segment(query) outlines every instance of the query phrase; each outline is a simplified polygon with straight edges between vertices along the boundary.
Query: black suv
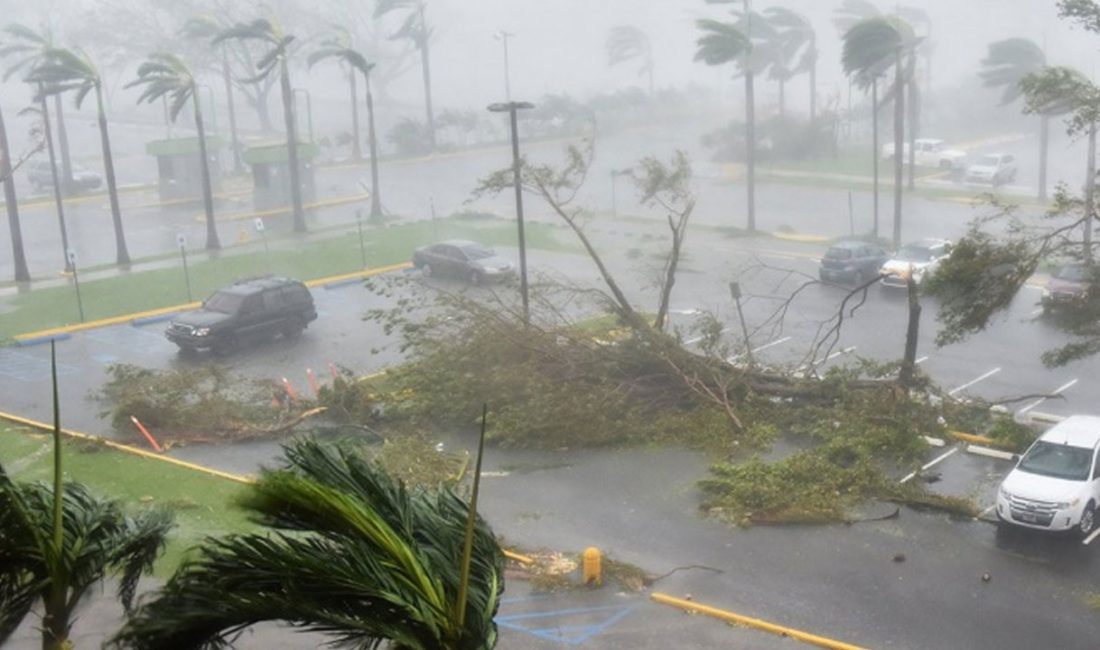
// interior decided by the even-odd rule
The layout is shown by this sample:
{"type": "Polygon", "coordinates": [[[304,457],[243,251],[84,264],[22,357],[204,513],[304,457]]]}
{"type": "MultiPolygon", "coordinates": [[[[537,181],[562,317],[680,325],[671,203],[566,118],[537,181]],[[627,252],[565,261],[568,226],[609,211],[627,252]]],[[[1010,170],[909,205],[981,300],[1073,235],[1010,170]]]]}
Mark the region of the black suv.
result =
{"type": "Polygon", "coordinates": [[[171,321],[165,333],[167,338],[184,350],[210,349],[219,354],[229,353],[243,341],[269,337],[279,332],[288,339],[298,336],[317,315],[311,293],[303,283],[297,280],[278,277],[263,277],[243,280],[216,292],[202,303],[201,309],[184,314],[171,321]]]}

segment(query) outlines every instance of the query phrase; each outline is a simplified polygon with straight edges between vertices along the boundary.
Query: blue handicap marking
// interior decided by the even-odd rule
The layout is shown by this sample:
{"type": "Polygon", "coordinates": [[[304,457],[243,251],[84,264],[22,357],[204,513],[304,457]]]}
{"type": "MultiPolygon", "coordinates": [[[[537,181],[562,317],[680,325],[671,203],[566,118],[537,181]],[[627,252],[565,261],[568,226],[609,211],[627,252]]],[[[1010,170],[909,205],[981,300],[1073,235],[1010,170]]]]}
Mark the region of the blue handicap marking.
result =
{"type": "MultiPolygon", "coordinates": [[[[31,382],[47,379],[51,376],[50,361],[46,358],[8,348],[0,348],[0,374],[22,382],[31,382]]],[[[76,373],[79,369],[75,366],[63,363],[57,363],[57,372],[59,376],[76,373]]]]}
{"type": "Polygon", "coordinates": [[[497,616],[495,620],[499,626],[530,634],[542,639],[567,645],[580,645],[614,625],[635,609],[637,605],[624,606],[618,605],[578,608],[497,616]],[[558,619],[564,624],[545,627],[546,619],[558,619]]]}

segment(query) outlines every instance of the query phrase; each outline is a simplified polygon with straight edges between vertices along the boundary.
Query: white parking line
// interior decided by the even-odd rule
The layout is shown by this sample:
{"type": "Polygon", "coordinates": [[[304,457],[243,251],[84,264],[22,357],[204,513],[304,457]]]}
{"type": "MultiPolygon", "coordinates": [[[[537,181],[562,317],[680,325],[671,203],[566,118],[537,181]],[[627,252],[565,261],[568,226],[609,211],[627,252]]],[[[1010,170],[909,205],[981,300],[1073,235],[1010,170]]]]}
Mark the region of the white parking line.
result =
{"type": "MultiPolygon", "coordinates": [[[[1048,397],[1042,397],[1020,410],[1019,413],[1022,414],[1027,413],[1044,402],[1048,397]]],[[[1078,382],[1078,378],[1075,378],[1055,390],[1051,395],[1057,395],[1070,388],[1078,382]]]]}
{"type": "Polygon", "coordinates": [[[921,471],[928,469],[954,454],[958,451],[959,447],[956,446],[921,467],[920,470],[910,473],[899,481],[901,483],[906,483],[917,475],[921,471]]]}
{"type": "Polygon", "coordinates": [[[996,508],[996,504],[993,504],[987,508],[982,511],[979,515],[979,517],[983,517],[990,513],[991,512],[996,508]]]}
{"type": "Polygon", "coordinates": [[[696,309],[692,308],[686,309],[673,309],[669,310],[670,313],[680,315],[695,315],[701,313],[701,310],[696,309]]]}
{"type": "Polygon", "coordinates": [[[928,355],[917,358],[914,363],[918,365],[922,363],[927,360],[929,357],[928,355]]]}
{"type": "MultiPolygon", "coordinates": [[[[694,338],[687,340],[683,343],[686,345],[693,345],[703,340],[706,336],[699,336],[694,338]]],[[[720,334],[723,334],[727,332],[729,328],[725,327],[720,330],[720,334]]]]}
{"type": "MultiPolygon", "coordinates": [[[[781,338],[752,349],[751,352],[756,353],[791,340],[792,336],[787,336],[782,338],[781,338]]],[[[727,362],[733,363],[736,360],[744,356],[744,353],[738,353],[727,358],[727,362]]]]}
{"type": "Polygon", "coordinates": [[[1085,545],[1090,544],[1100,533],[1100,528],[1096,530],[1086,538],[1081,542],[1085,545]]]}
{"type": "Polygon", "coordinates": [[[1039,315],[1044,311],[1043,308],[1038,308],[1034,310],[1029,314],[1032,318],[1039,315]]]}
{"type": "Polygon", "coordinates": [[[996,374],[1002,370],[999,366],[990,371],[966,383],[955,388],[948,392],[948,396],[953,396],[957,393],[978,383],[996,374]]]}
{"type": "Polygon", "coordinates": [[[829,355],[825,358],[813,364],[805,364],[796,369],[799,371],[805,371],[813,367],[819,366],[831,360],[843,355],[848,354],[856,350],[857,346],[851,346],[842,349],[829,355]]]}

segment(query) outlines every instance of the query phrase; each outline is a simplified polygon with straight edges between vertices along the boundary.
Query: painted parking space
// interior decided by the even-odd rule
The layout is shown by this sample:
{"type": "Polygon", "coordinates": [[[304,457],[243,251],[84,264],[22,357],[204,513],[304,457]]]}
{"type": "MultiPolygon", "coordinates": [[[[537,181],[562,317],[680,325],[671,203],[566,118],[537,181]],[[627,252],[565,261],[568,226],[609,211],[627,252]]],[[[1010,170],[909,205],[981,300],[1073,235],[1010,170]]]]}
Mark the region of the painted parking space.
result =
{"type": "MultiPolygon", "coordinates": [[[[50,361],[48,352],[44,355],[40,353],[11,348],[0,348],[0,375],[8,379],[23,383],[29,383],[47,380],[51,377],[50,361]]],[[[78,366],[71,364],[58,362],[57,369],[59,376],[75,374],[80,370],[78,366]]]]}
{"type": "Polygon", "coordinates": [[[495,618],[498,626],[556,644],[571,646],[582,646],[621,622],[640,606],[636,604],[617,604],[582,607],[572,607],[501,614],[495,618]]]}

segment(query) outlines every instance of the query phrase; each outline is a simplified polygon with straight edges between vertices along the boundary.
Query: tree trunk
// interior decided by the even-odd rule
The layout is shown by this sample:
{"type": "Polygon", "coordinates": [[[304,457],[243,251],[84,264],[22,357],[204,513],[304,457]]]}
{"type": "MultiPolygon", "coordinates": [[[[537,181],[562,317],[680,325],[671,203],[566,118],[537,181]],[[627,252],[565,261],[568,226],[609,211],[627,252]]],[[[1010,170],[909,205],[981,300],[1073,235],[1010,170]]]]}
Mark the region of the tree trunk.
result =
{"type": "Polygon", "coordinates": [[[128,266],[131,260],[128,252],[124,234],[114,168],[107,123],[99,84],[95,88],[96,93],[98,122],[101,139],[101,144],[110,205],[116,240],[116,261],[118,265],[128,266]]]}
{"type": "Polygon", "coordinates": [[[206,218],[206,242],[205,249],[210,250],[216,250],[221,248],[215,221],[209,162],[209,157],[206,144],[204,124],[197,92],[197,87],[192,87],[193,108],[199,146],[201,181],[204,211],[206,218]]]}
{"type": "Polygon", "coordinates": [[[1049,139],[1049,117],[1045,114],[1040,116],[1040,142],[1039,165],[1039,181],[1038,198],[1042,201],[1047,200],[1047,177],[1048,161],[1049,139]]]}
{"type": "Polygon", "coordinates": [[[747,228],[750,233],[755,233],[756,229],[755,208],[755,118],[754,95],[754,76],[750,68],[745,73],[746,97],[746,147],[747,169],[747,228]]]}
{"type": "Polygon", "coordinates": [[[785,80],[781,79],[778,81],[779,99],[779,116],[781,120],[785,118],[785,80]]]}
{"type": "Polygon", "coordinates": [[[46,141],[52,179],[54,200],[59,222],[64,264],[63,268],[67,273],[72,270],[68,255],[69,247],[62,194],[62,180],[58,172],[56,156],[48,110],[47,100],[43,96],[39,103],[43,116],[44,135],[46,141]]]}
{"type": "Polygon", "coordinates": [[[650,55],[647,62],[647,70],[648,86],[649,96],[652,98],[654,95],[654,63],[651,55],[650,55]]]}
{"type": "Polygon", "coordinates": [[[912,386],[915,371],[920,319],[922,309],[918,297],[918,288],[911,274],[907,278],[908,306],[908,322],[905,343],[904,354],[899,374],[899,381],[903,387],[909,388],[912,386]]]}
{"type": "Polygon", "coordinates": [[[0,112],[0,176],[3,180],[3,186],[13,253],[14,278],[15,282],[29,282],[31,278],[27,266],[21,231],[21,226],[15,189],[11,150],[8,143],[7,136],[2,114],[0,112]]]}
{"type": "Polygon", "coordinates": [[[1093,122],[1089,125],[1088,140],[1088,157],[1086,170],[1085,199],[1085,218],[1083,242],[1083,259],[1086,265],[1092,265],[1093,257],[1091,246],[1093,226],[1095,215],[1096,160],[1097,123],[1093,122]]]}
{"type": "Polygon", "coordinates": [[[677,269],[688,219],[694,208],[694,203],[690,203],[680,215],[678,223],[673,221],[672,215],[668,215],[668,224],[672,233],[673,239],[668,266],[662,283],[660,301],[654,323],[654,328],[663,331],[666,326],[672,291],[675,283],[677,269]]]}
{"type": "Polygon", "coordinates": [[[873,154],[872,158],[873,162],[873,225],[872,234],[876,239],[879,235],[879,162],[881,153],[879,149],[878,107],[877,88],[877,78],[872,80],[872,138],[873,154]]]}
{"type": "Polygon", "coordinates": [[[260,129],[266,132],[275,131],[270,115],[268,100],[269,89],[268,88],[257,85],[256,96],[250,100],[257,113],[260,123],[260,129]]]}
{"type": "Polygon", "coordinates": [[[424,12],[424,6],[422,2],[418,7],[422,36],[419,44],[422,57],[422,73],[426,105],[427,127],[429,134],[430,149],[434,152],[436,148],[436,136],[431,91],[430,56],[428,41],[428,30],[424,12]]]}
{"type": "Polygon", "coordinates": [[[912,192],[915,188],[915,142],[919,135],[920,126],[919,113],[919,86],[914,73],[908,84],[909,88],[909,96],[907,105],[909,117],[908,131],[909,137],[909,145],[908,162],[909,166],[907,184],[907,189],[912,192]]]}
{"type": "MultiPolygon", "coordinates": [[[[815,123],[816,119],[816,72],[817,64],[815,55],[815,58],[811,65],[809,72],[810,94],[810,120],[812,126],[815,123]]],[[[816,48],[816,44],[811,40],[811,47],[816,48]]]]}
{"type": "Polygon", "coordinates": [[[383,216],[380,198],[378,160],[372,92],[369,73],[365,77],[365,86],[367,106],[369,148],[371,175],[371,219],[378,219],[383,216]]]}
{"type": "Polygon", "coordinates": [[[350,96],[352,112],[352,159],[357,162],[362,160],[362,154],[360,140],[360,132],[359,117],[357,99],[357,91],[356,68],[349,66],[350,90],[350,96]]]}
{"type": "Polygon", "coordinates": [[[241,155],[241,147],[237,127],[234,101],[227,49],[224,44],[222,47],[222,63],[223,81],[227,98],[228,113],[231,135],[231,146],[233,154],[234,168],[234,174],[240,174],[244,172],[241,155]]]}
{"type": "Polygon", "coordinates": [[[73,174],[70,150],[64,118],[63,107],[60,94],[54,94],[54,103],[58,134],[58,142],[61,156],[62,168],[62,192],[63,196],[68,196],[73,193],[73,174]]]}
{"type": "Polygon", "coordinates": [[[894,143],[895,147],[894,166],[894,207],[892,239],[895,250],[901,248],[903,162],[904,132],[905,121],[904,116],[905,103],[904,86],[902,79],[902,67],[901,50],[899,47],[895,53],[895,86],[894,109],[894,143]]]}
{"type": "Polygon", "coordinates": [[[71,647],[69,640],[69,625],[62,615],[48,613],[42,617],[42,650],[65,650],[71,647]]]}
{"type": "Polygon", "coordinates": [[[289,174],[293,216],[293,228],[295,232],[305,232],[307,229],[304,216],[304,211],[302,198],[297,136],[293,106],[293,93],[290,83],[287,63],[285,56],[280,58],[280,79],[288,154],[289,174]]]}

